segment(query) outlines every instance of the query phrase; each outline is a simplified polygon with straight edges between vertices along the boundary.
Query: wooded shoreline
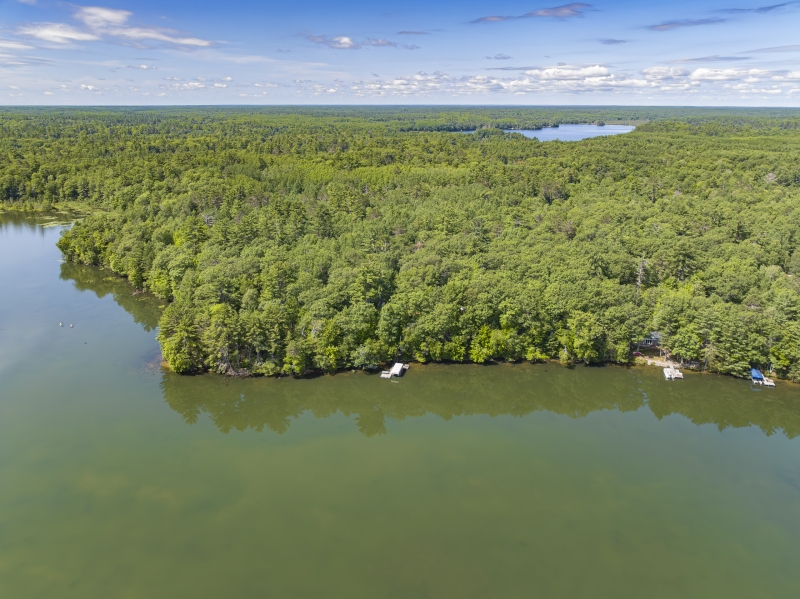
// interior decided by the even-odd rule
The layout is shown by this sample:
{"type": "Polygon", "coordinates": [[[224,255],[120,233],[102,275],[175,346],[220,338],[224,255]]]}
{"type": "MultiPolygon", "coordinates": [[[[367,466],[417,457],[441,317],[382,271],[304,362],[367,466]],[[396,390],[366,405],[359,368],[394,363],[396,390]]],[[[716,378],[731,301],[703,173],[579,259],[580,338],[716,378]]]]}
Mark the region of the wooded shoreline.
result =
{"type": "Polygon", "coordinates": [[[579,113],[608,122],[615,117],[651,120],[628,134],[567,143],[544,143],[500,130],[559,120],[554,109],[497,109],[461,110],[226,110],[4,111],[0,114],[0,199],[10,205],[50,207],[70,203],[94,210],[63,236],[59,245],[68,260],[105,266],[170,302],[161,319],[159,341],[172,369],[272,375],[373,367],[389,361],[493,361],[632,362],[635,343],[651,330],[662,333],[664,348],[679,359],[704,361],[711,371],[745,377],[751,366],[772,366],[779,377],[800,381],[800,293],[795,275],[800,273],[797,232],[800,221],[800,113],[796,111],[607,108],[564,111],[562,123],[579,113]],[[449,133],[465,123],[481,124],[473,135],[449,133]]]}

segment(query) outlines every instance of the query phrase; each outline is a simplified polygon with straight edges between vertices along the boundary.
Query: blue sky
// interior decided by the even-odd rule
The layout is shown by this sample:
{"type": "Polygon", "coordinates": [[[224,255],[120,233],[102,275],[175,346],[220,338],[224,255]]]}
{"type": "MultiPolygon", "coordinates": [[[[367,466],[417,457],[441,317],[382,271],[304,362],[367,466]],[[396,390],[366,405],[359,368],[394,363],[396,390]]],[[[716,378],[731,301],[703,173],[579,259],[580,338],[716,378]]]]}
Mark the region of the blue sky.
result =
{"type": "Polygon", "coordinates": [[[181,0],[120,0],[86,4],[49,0],[0,0],[0,105],[281,104],[576,104],[800,106],[800,1],[771,3],[684,1],[665,3],[622,1],[566,3],[397,0],[391,3],[298,1],[280,2],[181,0]]]}

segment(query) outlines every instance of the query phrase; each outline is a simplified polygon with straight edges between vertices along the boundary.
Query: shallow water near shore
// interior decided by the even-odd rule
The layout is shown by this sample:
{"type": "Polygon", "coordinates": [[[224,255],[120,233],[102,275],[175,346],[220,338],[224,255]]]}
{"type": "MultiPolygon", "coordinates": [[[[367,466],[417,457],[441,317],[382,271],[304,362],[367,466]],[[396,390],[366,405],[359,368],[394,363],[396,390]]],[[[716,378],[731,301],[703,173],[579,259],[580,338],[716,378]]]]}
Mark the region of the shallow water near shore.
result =
{"type": "Polygon", "coordinates": [[[707,598],[798,597],[800,585],[800,387],[778,382],[777,389],[761,389],[728,377],[687,373],[684,381],[665,382],[659,368],[563,367],[548,364],[414,365],[403,379],[388,381],[362,371],[303,379],[231,379],[210,375],[184,377],[160,371],[156,327],[164,302],[146,294],[133,295],[127,282],[107,270],[62,263],[55,245],[60,229],[48,218],[0,214],[0,585],[1,597],[288,597],[597,598],[688,597],[707,598]]]}

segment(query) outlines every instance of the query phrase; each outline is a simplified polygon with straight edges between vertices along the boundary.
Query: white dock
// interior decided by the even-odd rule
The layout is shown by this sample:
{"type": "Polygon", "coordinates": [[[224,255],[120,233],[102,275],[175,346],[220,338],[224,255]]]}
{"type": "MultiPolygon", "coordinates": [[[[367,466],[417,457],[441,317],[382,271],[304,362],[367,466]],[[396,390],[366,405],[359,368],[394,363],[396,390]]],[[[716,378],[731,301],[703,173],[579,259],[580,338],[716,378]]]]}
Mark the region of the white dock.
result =
{"type": "Polygon", "coordinates": [[[389,371],[382,371],[380,377],[388,379],[394,377],[400,377],[409,367],[409,365],[401,363],[395,363],[389,371]]]}
{"type": "Polygon", "coordinates": [[[666,380],[682,380],[684,377],[683,373],[672,365],[663,368],[664,376],[666,380]]]}

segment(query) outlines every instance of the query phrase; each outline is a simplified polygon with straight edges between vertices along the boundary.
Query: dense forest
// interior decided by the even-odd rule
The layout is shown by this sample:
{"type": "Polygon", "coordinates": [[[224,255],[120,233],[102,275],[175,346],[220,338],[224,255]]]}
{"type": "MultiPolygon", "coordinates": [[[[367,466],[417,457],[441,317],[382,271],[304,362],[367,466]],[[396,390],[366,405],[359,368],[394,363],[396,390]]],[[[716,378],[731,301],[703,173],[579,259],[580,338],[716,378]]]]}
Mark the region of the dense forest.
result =
{"type": "Polygon", "coordinates": [[[9,207],[79,206],[89,214],[63,235],[58,245],[70,262],[104,265],[127,277],[133,286],[169,300],[160,319],[158,336],[164,356],[174,370],[273,375],[374,367],[391,360],[482,362],[494,360],[630,361],[636,341],[656,330],[672,355],[717,372],[745,376],[751,365],[774,369],[778,376],[800,381],[800,125],[800,111],[623,108],[561,108],[87,109],[21,109],[0,111],[0,202],[9,207]],[[574,142],[541,142],[502,130],[581,122],[638,124],[634,133],[574,142]]]}

